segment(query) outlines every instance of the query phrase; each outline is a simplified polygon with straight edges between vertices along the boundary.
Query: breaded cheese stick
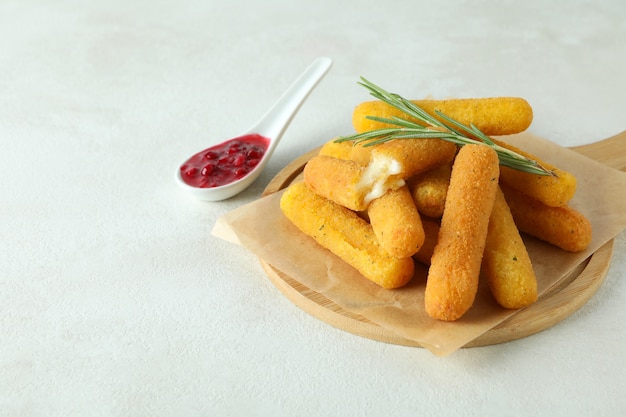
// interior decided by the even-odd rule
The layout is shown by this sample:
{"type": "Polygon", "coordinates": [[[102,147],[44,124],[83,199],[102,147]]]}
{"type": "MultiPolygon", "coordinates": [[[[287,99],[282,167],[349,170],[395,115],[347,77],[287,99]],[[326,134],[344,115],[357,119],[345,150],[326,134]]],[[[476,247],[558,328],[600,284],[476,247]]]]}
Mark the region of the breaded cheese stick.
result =
{"type": "Polygon", "coordinates": [[[451,160],[455,155],[457,148],[455,144],[432,138],[421,139],[393,140],[380,145],[365,147],[360,144],[353,146],[350,161],[325,155],[317,155],[308,162],[304,169],[304,179],[308,186],[319,194],[355,211],[364,211],[371,201],[383,195],[389,190],[394,190],[404,185],[407,178],[451,160]]]}
{"type": "Polygon", "coordinates": [[[281,210],[285,215],[297,228],[317,241],[322,247],[326,248],[359,271],[363,276],[384,288],[391,289],[403,286],[412,278],[414,271],[414,263],[412,258],[397,258],[390,255],[383,250],[378,243],[371,226],[354,212],[323,197],[310,190],[304,183],[300,182],[290,186],[281,197],[280,204],[281,210]]]}
{"type": "Polygon", "coordinates": [[[304,181],[308,187],[320,195],[354,211],[364,211],[372,200],[381,196],[390,189],[397,189],[405,184],[404,180],[395,176],[399,171],[399,165],[390,160],[388,164],[381,164],[374,167],[365,167],[352,160],[345,160],[323,155],[317,155],[309,160],[303,171],[304,181]]]}
{"type": "Polygon", "coordinates": [[[506,167],[501,167],[501,171],[500,182],[525,194],[549,206],[558,207],[565,206],[574,195],[577,184],[575,176],[568,172],[558,168],[553,165],[541,160],[535,156],[513,146],[498,140],[494,139],[494,142],[499,145],[538,162],[545,168],[553,171],[556,176],[546,176],[527,173],[506,167]]]}
{"type": "Polygon", "coordinates": [[[557,207],[551,207],[503,184],[501,187],[518,228],[522,232],[529,234],[567,251],[576,252],[586,249],[592,239],[592,226],[589,220],[581,213],[569,206],[557,207]]]}
{"type": "Polygon", "coordinates": [[[537,300],[537,283],[531,260],[501,189],[498,188],[490,219],[482,263],[482,274],[487,280],[492,293],[497,302],[503,307],[511,309],[518,309],[529,305],[537,300]]]}
{"type": "Polygon", "coordinates": [[[443,214],[444,207],[450,179],[452,163],[445,163],[424,173],[414,176],[408,180],[408,185],[418,210],[423,215],[433,218],[440,218],[443,214]]]}
{"type": "Polygon", "coordinates": [[[433,252],[438,240],[440,226],[439,222],[433,219],[426,218],[422,218],[422,224],[425,235],[425,240],[419,251],[414,254],[413,258],[424,265],[428,266],[430,265],[433,252]]]}
{"type": "Polygon", "coordinates": [[[446,321],[454,321],[463,316],[473,304],[476,295],[482,259],[491,211],[494,203],[499,178],[499,162],[497,153],[487,145],[464,145],[460,150],[454,162],[437,244],[434,249],[425,290],[425,311],[433,318],[446,321]]]}
{"type": "Polygon", "coordinates": [[[335,138],[325,143],[320,149],[318,155],[328,156],[340,159],[350,159],[352,151],[353,146],[353,142],[337,142],[335,138]]]}
{"type": "Polygon", "coordinates": [[[363,146],[363,144],[354,144],[350,159],[362,165],[374,166],[388,164],[393,161],[399,165],[399,172],[395,175],[400,178],[405,179],[421,173],[452,160],[456,154],[457,148],[455,144],[436,138],[422,138],[418,139],[396,139],[378,145],[370,146],[363,146]]]}
{"type": "MultiPolygon", "coordinates": [[[[471,98],[440,100],[412,100],[415,104],[431,115],[440,119],[435,113],[435,109],[468,126],[472,123],[487,135],[505,135],[522,132],[530,126],[533,118],[532,108],[528,102],[522,98],[514,97],[495,97],[491,98],[471,98]]],[[[412,120],[406,114],[381,101],[368,101],[358,105],[353,112],[353,125],[357,132],[360,133],[390,126],[384,123],[368,119],[367,116],[372,116],[386,118],[398,117],[412,120]]]]}
{"type": "Polygon", "coordinates": [[[367,208],[367,215],[380,245],[388,254],[399,258],[410,257],[418,251],[424,242],[425,237],[421,219],[407,185],[394,190],[389,190],[382,196],[372,201],[367,208]]]}

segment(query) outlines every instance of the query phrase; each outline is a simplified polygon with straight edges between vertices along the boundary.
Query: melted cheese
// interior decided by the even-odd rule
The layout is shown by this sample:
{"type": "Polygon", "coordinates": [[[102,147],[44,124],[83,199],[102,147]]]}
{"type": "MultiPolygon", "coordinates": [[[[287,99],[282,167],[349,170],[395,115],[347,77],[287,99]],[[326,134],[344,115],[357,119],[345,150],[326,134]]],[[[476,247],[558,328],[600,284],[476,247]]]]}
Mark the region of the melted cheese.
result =
{"type": "Polygon", "coordinates": [[[405,184],[405,180],[393,176],[402,172],[402,165],[395,159],[380,155],[375,155],[364,171],[359,181],[355,186],[358,191],[365,193],[364,202],[367,205],[373,200],[385,194],[389,189],[397,189],[405,184]]]}

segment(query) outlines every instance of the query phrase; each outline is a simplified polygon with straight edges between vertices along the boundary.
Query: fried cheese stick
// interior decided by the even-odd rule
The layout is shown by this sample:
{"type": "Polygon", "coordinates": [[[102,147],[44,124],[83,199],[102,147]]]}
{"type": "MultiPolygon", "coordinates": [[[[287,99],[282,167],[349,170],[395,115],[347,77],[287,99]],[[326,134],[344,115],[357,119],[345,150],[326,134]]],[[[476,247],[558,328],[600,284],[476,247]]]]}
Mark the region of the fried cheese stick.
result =
{"type": "Polygon", "coordinates": [[[357,270],[365,277],[384,288],[389,289],[397,288],[406,285],[414,274],[414,263],[412,258],[397,258],[390,255],[381,248],[372,230],[372,226],[352,211],[321,196],[312,191],[301,181],[290,186],[281,197],[280,204],[281,210],[285,215],[297,228],[314,239],[323,247],[329,250],[357,270]]]}
{"type": "Polygon", "coordinates": [[[507,167],[501,167],[500,182],[525,194],[549,206],[558,207],[565,206],[575,193],[577,183],[574,175],[570,173],[541,160],[535,156],[513,146],[498,140],[494,139],[494,142],[499,145],[522,155],[537,162],[547,169],[552,170],[555,176],[546,176],[523,172],[507,167]]]}
{"type": "Polygon", "coordinates": [[[423,245],[420,247],[419,251],[414,254],[413,258],[424,265],[429,266],[431,263],[432,254],[437,243],[440,226],[439,222],[433,219],[426,218],[422,218],[422,225],[424,230],[425,238],[423,245]]]}
{"type": "Polygon", "coordinates": [[[537,281],[530,258],[502,191],[498,188],[489,223],[482,263],[482,274],[487,280],[492,293],[497,302],[503,307],[511,309],[518,309],[531,304],[537,300],[537,281]]]}
{"type": "Polygon", "coordinates": [[[388,164],[393,161],[399,165],[399,172],[395,175],[400,178],[405,179],[424,172],[444,163],[451,161],[455,156],[457,149],[455,144],[435,138],[422,138],[418,139],[396,139],[378,145],[370,146],[365,146],[361,142],[353,146],[350,159],[360,164],[370,166],[383,165],[388,164]]]}
{"type": "Polygon", "coordinates": [[[425,311],[433,318],[446,321],[454,321],[463,316],[473,304],[477,290],[482,258],[486,239],[490,215],[494,203],[499,177],[499,162],[497,153],[487,145],[464,145],[456,157],[453,165],[449,187],[437,242],[431,260],[425,292],[425,311]]]}
{"type": "Polygon", "coordinates": [[[409,187],[417,208],[420,213],[431,218],[441,218],[443,212],[450,179],[452,163],[445,163],[433,169],[413,177],[408,180],[409,187]]]}
{"type": "Polygon", "coordinates": [[[367,216],[380,245],[389,254],[399,258],[410,257],[418,251],[424,242],[425,238],[422,222],[408,187],[406,185],[395,190],[389,190],[382,196],[373,200],[367,208],[367,216]]]}
{"type": "MultiPolygon", "coordinates": [[[[532,108],[528,102],[522,98],[514,97],[495,97],[491,98],[473,98],[438,100],[412,100],[415,104],[434,117],[439,118],[435,113],[435,109],[466,125],[473,124],[487,135],[505,135],[522,132],[530,126],[533,118],[532,108]]],[[[358,105],[353,112],[353,125],[358,133],[391,126],[384,123],[365,118],[371,116],[386,118],[398,117],[412,120],[408,115],[381,101],[367,101],[358,105]]]]}
{"type": "Polygon", "coordinates": [[[351,159],[347,160],[319,154],[311,159],[304,168],[304,179],[308,186],[321,195],[354,211],[363,211],[371,201],[383,195],[387,190],[394,190],[404,185],[407,178],[451,160],[455,155],[457,148],[455,144],[432,138],[406,140],[394,140],[375,146],[363,146],[359,144],[352,146],[351,159]]]}
{"type": "Polygon", "coordinates": [[[320,195],[354,211],[364,211],[372,200],[381,196],[390,189],[397,189],[405,184],[404,180],[396,176],[400,171],[399,164],[393,161],[386,161],[389,163],[365,167],[355,161],[336,158],[324,155],[317,155],[309,160],[303,171],[304,181],[313,191],[320,195]]]}
{"type": "Polygon", "coordinates": [[[547,205],[505,185],[500,185],[509,206],[518,229],[523,232],[552,244],[566,251],[577,252],[586,249],[592,239],[592,226],[589,220],[581,213],[569,206],[553,207],[547,205]]]}
{"type": "Polygon", "coordinates": [[[353,146],[353,142],[338,142],[334,139],[325,143],[320,149],[318,155],[328,156],[340,159],[350,159],[352,151],[353,146]]]}

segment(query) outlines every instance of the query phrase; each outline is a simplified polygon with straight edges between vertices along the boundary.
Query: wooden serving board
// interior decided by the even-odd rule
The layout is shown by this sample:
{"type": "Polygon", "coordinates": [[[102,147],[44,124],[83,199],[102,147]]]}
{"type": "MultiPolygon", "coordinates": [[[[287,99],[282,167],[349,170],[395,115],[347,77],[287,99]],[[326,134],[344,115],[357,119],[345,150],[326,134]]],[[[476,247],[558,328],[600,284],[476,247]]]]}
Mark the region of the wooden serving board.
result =
{"type": "MultiPolygon", "coordinates": [[[[542,331],[558,323],[568,317],[584,305],[596,292],[604,281],[613,253],[613,239],[595,252],[569,274],[559,287],[542,296],[538,301],[517,313],[465,346],[474,347],[502,343],[522,338],[542,331]]],[[[345,310],[324,296],[312,290],[262,260],[261,264],[273,284],[292,302],[311,315],[335,327],[357,335],[392,344],[421,347],[417,342],[403,338],[357,314],[345,310]]],[[[571,148],[574,150],[620,171],[626,171],[626,153],[623,148],[626,141],[626,131],[600,142],[571,148]]],[[[298,158],[281,170],[268,185],[263,194],[267,195],[282,190],[299,178],[306,163],[318,153],[319,149],[315,149],[298,158]]]]}

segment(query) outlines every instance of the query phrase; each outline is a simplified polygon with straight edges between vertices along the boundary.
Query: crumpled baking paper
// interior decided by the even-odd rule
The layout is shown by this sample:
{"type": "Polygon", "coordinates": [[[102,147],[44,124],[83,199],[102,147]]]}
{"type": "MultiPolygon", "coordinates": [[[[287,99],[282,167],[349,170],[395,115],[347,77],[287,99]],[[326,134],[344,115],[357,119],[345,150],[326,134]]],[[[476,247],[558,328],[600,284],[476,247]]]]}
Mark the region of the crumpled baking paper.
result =
{"type": "MultiPolygon", "coordinates": [[[[432,319],[424,312],[424,293],[427,270],[418,263],[415,275],[410,284],[401,289],[386,290],[367,280],[354,269],[295,228],[279,210],[280,191],[227,213],[217,221],[213,229],[213,235],[245,247],[265,262],[303,285],[324,296],[345,310],[362,316],[402,338],[415,342],[439,356],[449,355],[515,314],[517,310],[505,310],[494,301],[483,279],[472,308],[460,319],[454,322],[444,322],[432,319]]],[[[499,138],[540,158],[574,174],[577,178],[577,192],[569,204],[589,218],[593,227],[593,240],[584,252],[570,253],[528,236],[524,237],[537,276],[539,297],[546,296],[565,281],[572,271],[603,245],[615,237],[626,225],[626,174],[524,131],[524,133],[499,138]]]]}

